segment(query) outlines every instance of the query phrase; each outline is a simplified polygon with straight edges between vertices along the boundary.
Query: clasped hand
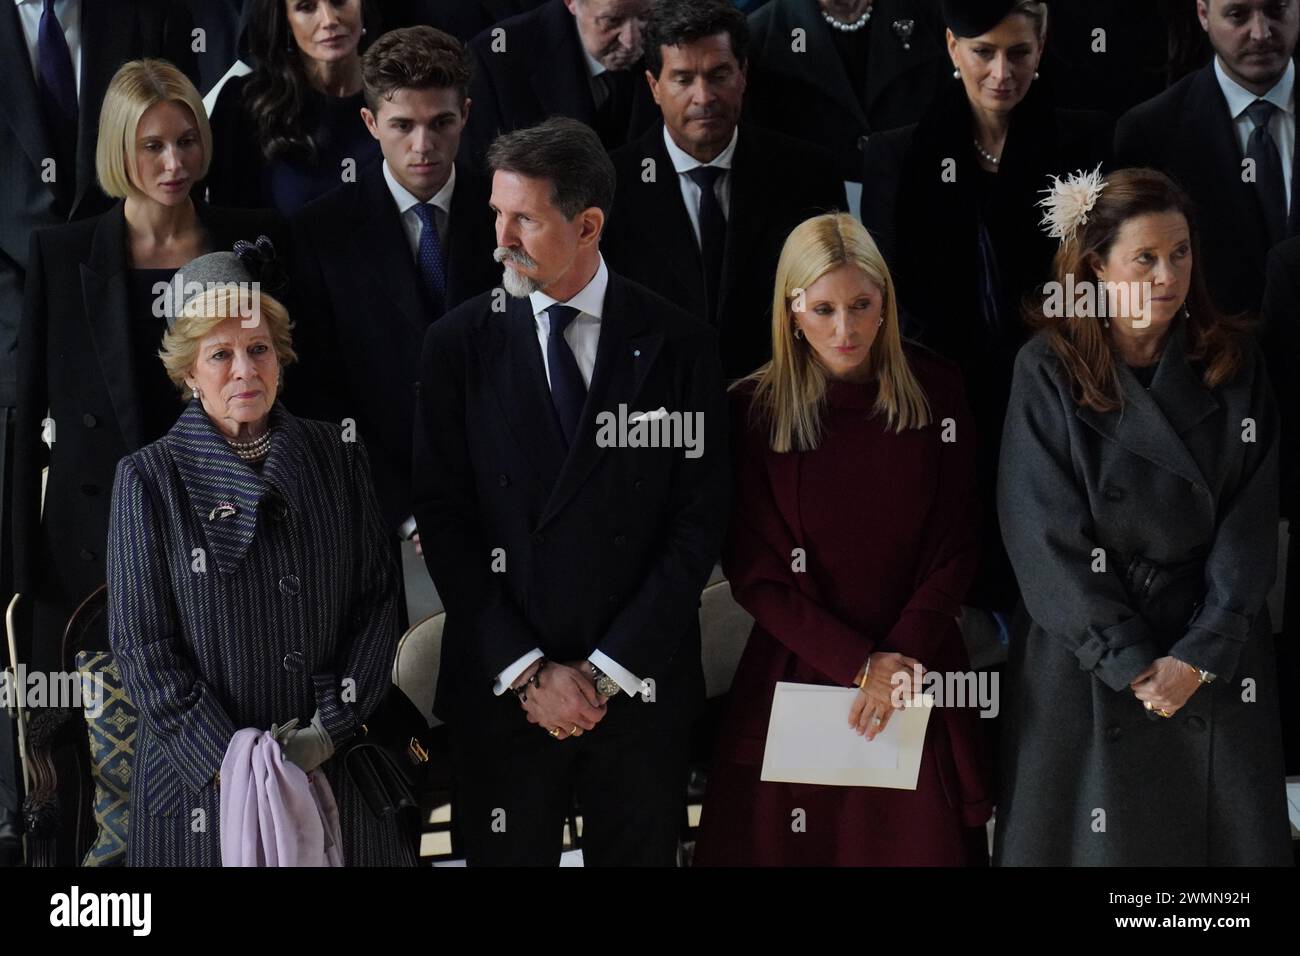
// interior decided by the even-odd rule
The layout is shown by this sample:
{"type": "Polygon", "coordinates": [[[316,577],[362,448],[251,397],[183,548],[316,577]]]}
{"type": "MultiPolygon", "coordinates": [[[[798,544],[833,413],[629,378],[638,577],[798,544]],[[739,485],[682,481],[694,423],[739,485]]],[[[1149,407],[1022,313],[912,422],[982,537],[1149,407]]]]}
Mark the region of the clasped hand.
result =
{"type": "Polygon", "coordinates": [[[1139,701],[1151,705],[1150,709],[1161,711],[1170,716],[1183,707],[1200,685],[1199,672],[1185,662],[1170,656],[1166,656],[1157,659],[1134,678],[1129,686],[1139,701]]]}
{"type": "Polygon", "coordinates": [[[581,735],[585,731],[593,730],[607,713],[605,698],[596,689],[594,681],[580,661],[565,663],[546,662],[536,686],[529,687],[522,705],[529,722],[539,725],[558,739],[581,735]]]}
{"type": "Polygon", "coordinates": [[[871,654],[864,668],[866,680],[861,671],[854,683],[860,687],[850,710],[849,725],[860,735],[865,735],[868,741],[884,730],[895,710],[903,706],[905,701],[921,691],[921,678],[925,670],[917,660],[895,652],[878,652],[871,654]]]}

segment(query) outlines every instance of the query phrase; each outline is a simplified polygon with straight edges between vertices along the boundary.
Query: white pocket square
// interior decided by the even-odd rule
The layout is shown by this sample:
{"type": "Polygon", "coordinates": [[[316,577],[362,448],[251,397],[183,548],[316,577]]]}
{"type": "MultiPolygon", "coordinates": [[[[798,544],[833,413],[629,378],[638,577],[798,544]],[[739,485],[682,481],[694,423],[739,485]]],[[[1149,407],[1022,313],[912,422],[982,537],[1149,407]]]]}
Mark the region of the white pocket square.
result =
{"type": "Polygon", "coordinates": [[[636,414],[628,419],[629,423],[634,423],[642,421],[653,421],[665,417],[669,414],[665,407],[661,406],[659,409],[636,414]]]}

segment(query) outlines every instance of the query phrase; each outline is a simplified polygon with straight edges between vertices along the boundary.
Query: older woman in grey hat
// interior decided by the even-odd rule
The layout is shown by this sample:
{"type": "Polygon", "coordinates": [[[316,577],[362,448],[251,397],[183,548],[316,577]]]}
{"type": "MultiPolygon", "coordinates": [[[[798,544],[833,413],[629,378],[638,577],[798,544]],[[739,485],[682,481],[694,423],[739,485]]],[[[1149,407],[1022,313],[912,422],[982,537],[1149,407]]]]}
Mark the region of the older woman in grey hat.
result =
{"type": "Polygon", "coordinates": [[[337,800],[346,865],[397,865],[414,863],[413,843],[393,819],[373,816],[350,779],[329,758],[357,730],[387,691],[397,639],[398,583],[361,443],[335,426],[296,418],[278,401],[283,367],[293,361],[288,313],[271,292],[277,284],[274,250],[264,237],[228,252],[203,255],[182,268],[174,282],[161,358],[171,380],[190,400],[176,424],[162,439],[124,458],[118,466],[112,500],[108,564],[110,641],[127,688],[140,711],[127,856],[128,865],[219,865],[219,767],[237,729],[277,729],[287,759],[309,772],[325,772],[337,800]]]}

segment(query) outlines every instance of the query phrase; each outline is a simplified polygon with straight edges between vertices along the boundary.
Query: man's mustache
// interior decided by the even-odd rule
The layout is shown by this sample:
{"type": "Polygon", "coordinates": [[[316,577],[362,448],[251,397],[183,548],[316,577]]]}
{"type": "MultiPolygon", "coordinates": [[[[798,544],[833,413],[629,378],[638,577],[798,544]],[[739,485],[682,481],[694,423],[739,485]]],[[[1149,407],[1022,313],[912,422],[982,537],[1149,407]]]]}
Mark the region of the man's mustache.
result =
{"type": "Polygon", "coordinates": [[[523,252],[503,247],[497,247],[494,251],[494,258],[497,263],[512,262],[527,269],[537,269],[537,262],[523,252]]]}

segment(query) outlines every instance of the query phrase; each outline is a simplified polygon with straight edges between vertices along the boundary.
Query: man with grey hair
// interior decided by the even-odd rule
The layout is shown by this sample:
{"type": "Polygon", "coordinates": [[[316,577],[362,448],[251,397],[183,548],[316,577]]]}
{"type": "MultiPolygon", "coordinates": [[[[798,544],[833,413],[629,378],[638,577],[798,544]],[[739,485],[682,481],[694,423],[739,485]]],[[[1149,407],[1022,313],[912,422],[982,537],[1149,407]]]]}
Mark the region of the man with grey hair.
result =
{"type": "Polygon", "coordinates": [[[648,129],[659,117],[643,80],[642,31],[652,0],[550,0],[535,10],[503,20],[468,43],[474,62],[474,80],[469,94],[474,103],[467,130],[467,145],[474,160],[480,159],[497,134],[531,126],[552,115],[573,117],[595,128],[607,150],[618,147],[648,129]]]}
{"type": "Polygon", "coordinates": [[[583,813],[582,851],[587,865],[672,865],[685,801],[689,725],[704,700],[697,607],[726,531],[729,491],[726,410],[715,333],[676,306],[608,269],[598,247],[614,189],[614,169],[594,131],[573,120],[557,118],[497,139],[488,152],[497,243],[505,287],[467,301],[429,328],[422,352],[414,445],[414,507],[428,569],[447,608],[435,712],[450,725],[457,773],[457,820],[469,864],[554,865],[559,859],[565,817],[577,798],[583,813]],[[597,427],[611,416],[648,422],[675,416],[701,422],[699,443],[687,451],[597,427]]]}

